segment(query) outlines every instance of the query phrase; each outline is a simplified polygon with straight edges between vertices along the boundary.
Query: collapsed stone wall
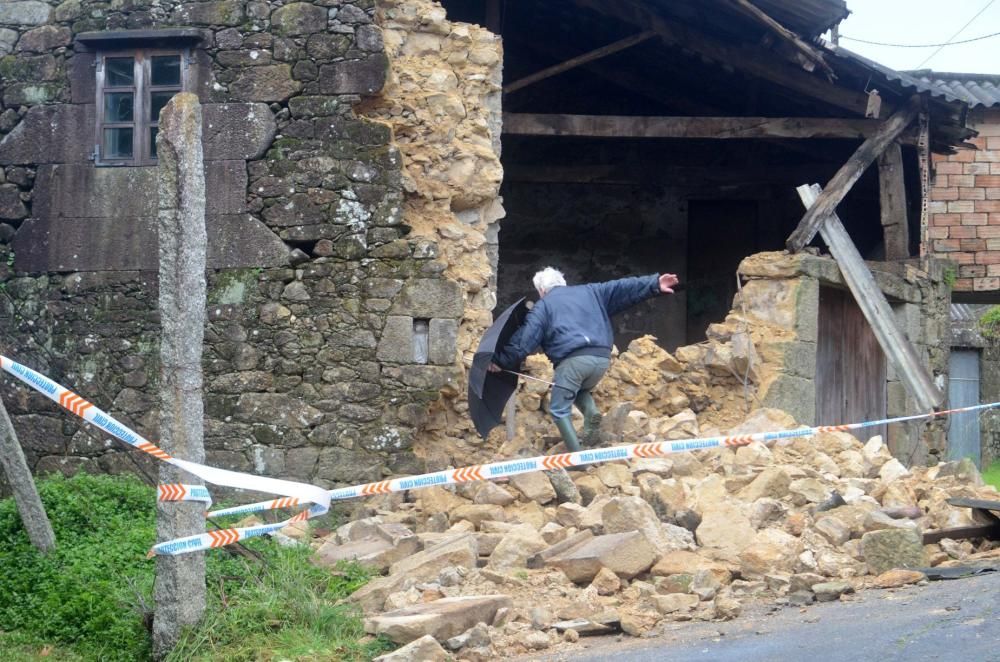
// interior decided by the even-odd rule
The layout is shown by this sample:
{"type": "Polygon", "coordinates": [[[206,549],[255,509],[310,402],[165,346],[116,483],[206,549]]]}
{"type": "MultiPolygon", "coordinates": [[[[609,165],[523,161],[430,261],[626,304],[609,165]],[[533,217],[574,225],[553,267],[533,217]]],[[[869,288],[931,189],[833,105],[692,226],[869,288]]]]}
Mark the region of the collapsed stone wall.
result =
{"type": "MultiPolygon", "coordinates": [[[[449,21],[443,8],[433,0],[379,0],[377,19],[383,30],[390,72],[383,94],[363,112],[386,123],[392,128],[394,140],[403,157],[404,218],[413,236],[432,242],[446,278],[460,287],[464,303],[457,338],[456,365],[471,357],[484,330],[491,324],[495,298],[499,221],[505,214],[498,195],[503,172],[500,160],[502,45],[499,37],[478,26],[449,21]]],[[[443,388],[442,396],[421,419],[422,431],[415,450],[433,466],[442,467],[477,452],[477,437],[468,418],[464,387],[464,378],[443,388]]]]}
{"type": "MultiPolygon", "coordinates": [[[[387,123],[360,117],[362,98],[380,93],[386,74],[385,50],[373,0],[247,1],[134,0],[128,3],[20,1],[0,3],[0,266],[2,351],[61,381],[154,438],[158,341],[155,238],[147,214],[155,215],[155,167],[98,168],[88,160],[94,141],[94,52],[77,38],[84,32],[192,27],[200,40],[193,50],[192,76],[205,110],[210,246],[209,307],[205,354],[207,459],[216,466],[309,480],[329,486],[423,469],[410,447],[432,401],[457,380],[456,346],[465,292],[455,277],[461,261],[437,248],[425,224],[411,234],[409,210],[404,210],[404,168],[387,123]],[[412,345],[412,327],[420,321],[429,327],[421,357],[412,345]]],[[[34,470],[131,470],[115,442],[100,439],[39,397],[5,380],[3,394],[34,470]]],[[[475,172],[477,163],[442,155],[455,167],[437,177],[456,182],[455,191],[472,190],[459,174],[475,172]]],[[[485,126],[468,139],[479,151],[493,151],[485,126]]],[[[482,288],[490,278],[487,259],[467,281],[482,288]]],[[[443,205],[463,214],[484,204],[485,198],[443,205]]]]}

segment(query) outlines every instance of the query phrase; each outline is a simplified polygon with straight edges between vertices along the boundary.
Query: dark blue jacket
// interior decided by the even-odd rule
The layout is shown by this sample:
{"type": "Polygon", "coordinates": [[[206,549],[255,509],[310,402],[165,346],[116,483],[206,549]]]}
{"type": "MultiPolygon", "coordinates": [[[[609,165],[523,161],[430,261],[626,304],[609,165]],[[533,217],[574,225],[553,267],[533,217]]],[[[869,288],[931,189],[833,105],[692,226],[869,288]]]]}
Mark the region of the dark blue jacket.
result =
{"type": "Polygon", "coordinates": [[[610,356],[613,340],[613,332],[610,317],[660,293],[657,273],[646,276],[625,278],[609,282],[555,287],[536,303],[506,347],[494,356],[494,362],[503,368],[516,370],[527,356],[540,346],[551,362],[556,365],[569,356],[582,355],[610,356]]]}

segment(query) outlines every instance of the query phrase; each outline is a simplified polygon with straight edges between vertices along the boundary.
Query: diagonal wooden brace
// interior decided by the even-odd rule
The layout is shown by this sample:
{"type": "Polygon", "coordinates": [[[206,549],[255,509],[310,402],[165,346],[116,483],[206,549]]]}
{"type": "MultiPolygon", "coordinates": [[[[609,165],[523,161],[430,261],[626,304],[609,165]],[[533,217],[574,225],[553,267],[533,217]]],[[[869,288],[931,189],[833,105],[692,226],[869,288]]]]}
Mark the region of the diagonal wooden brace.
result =
{"type": "Polygon", "coordinates": [[[836,208],[868,167],[916,117],[919,111],[919,97],[913,97],[899,110],[887,120],[878,131],[863,142],[855,152],[833,177],[815,204],[809,208],[797,227],[786,241],[786,248],[791,252],[798,252],[811,241],[826,219],[835,213],[836,208]]]}
{"type": "MultiPolygon", "coordinates": [[[[910,341],[897,325],[892,310],[838,216],[834,212],[826,215],[819,230],[837,263],[851,292],[871,327],[890,364],[896,372],[904,386],[923,412],[932,410],[943,401],[943,394],[937,388],[910,341]]],[[[798,186],[797,191],[806,209],[813,208],[823,189],[818,184],[798,186]]]]}

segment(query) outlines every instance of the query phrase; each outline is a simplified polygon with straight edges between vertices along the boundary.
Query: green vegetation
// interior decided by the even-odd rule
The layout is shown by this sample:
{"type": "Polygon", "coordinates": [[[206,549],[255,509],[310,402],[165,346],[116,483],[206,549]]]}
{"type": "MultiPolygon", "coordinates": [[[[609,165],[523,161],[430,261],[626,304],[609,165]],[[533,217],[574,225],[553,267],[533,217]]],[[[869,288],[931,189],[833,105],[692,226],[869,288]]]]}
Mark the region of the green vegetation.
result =
{"type": "Polygon", "coordinates": [[[994,340],[1000,340],[1000,306],[993,306],[980,318],[979,323],[981,333],[985,336],[994,340]]]}
{"type": "MultiPolygon", "coordinates": [[[[43,557],[30,546],[12,499],[0,500],[0,660],[149,660],[154,563],[144,557],[155,538],[155,490],[134,478],[79,475],[71,479],[56,476],[39,481],[38,487],[56,534],[57,550],[43,557]]],[[[261,563],[219,549],[207,554],[208,609],[203,625],[187,633],[170,659],[177,660],[300,660],[309,659],[366,660],[392,647],[384,641],[365,638],[360,619],[350,606],[335,604],[365,583],[370,576],[359,566],[343,566],[335,572],[310,564],[308,548],[284,548],[266,539],[251,539],[246,545],[262,557],[261,563]]]]}
{"type": "Polygon", "coordinates": [[[957,274],[955,269],[951,267],[945,267],[943,274],[943,281],[949,288],[953,289],[955,284],[957,280],[957,274]]]}
{"type": "Polygon", "coordinates": [[[986,483],[992,485],[998,489],[1000,489],[1000,460],[996,460],[988,467],[983,470],[982,475],[983,478],[986,483]]]}

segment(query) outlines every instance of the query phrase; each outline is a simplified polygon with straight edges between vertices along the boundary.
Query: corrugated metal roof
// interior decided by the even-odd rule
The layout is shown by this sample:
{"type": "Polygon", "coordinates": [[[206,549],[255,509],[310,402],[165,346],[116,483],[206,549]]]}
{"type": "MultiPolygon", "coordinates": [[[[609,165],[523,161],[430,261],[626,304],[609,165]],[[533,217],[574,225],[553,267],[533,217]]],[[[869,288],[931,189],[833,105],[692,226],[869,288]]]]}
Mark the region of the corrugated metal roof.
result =
{"type": "Polygon", "coordinates": [[[850,13],[847,7],[846,0],[751,0],[751,2],[787,28],[799,34],[810,38],[819,36],[847,17],[850,13]]]}
{"type": "Polygon", "coordinates": [[[948,102],[967,101],[961,97],[956,95],[949,87],[937,85],[927,80],[923,80],[907,72],[897,71],[877,62],[840,46],[832,46],[828,48],[839,57],[860,63],[880,74],[890,81],[898,81],[903,88],[911,88],[920,93],[928,93],[933,97],[939,97],[948,102]]]}
{"type": "Polygon", "coordinates": [[[990,107],[1000,104],[1000,74],[951,73],[947,72],[935,72],[931,70],[919,70],[905,73],[923,83],[946,91],[974,108],[978,106],[990,107]]]}
{"type": "Polygon", "coordinates": [[[950,318],[952,322],[968,322],[977,323],[979,319],[991,306],[988,304],[974,304],[950,303],[950,318]]]}

